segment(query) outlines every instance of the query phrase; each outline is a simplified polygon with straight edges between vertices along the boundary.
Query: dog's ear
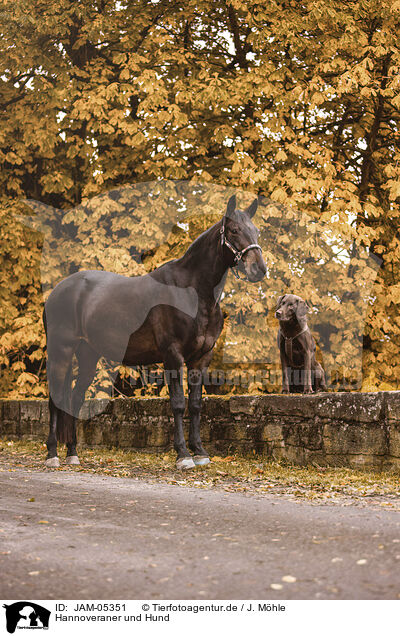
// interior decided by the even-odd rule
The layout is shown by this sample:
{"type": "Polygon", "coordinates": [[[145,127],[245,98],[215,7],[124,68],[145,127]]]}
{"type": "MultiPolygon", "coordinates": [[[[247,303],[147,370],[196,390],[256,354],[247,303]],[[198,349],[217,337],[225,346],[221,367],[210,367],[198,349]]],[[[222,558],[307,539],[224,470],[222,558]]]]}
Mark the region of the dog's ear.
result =
{"type": "Polygon", "coordinates": [[[303,300],[298,300],[297,305],[296,312],[296,316],[297,318],[301,318],[305,316],[308,312],[310,309],[307,303],[303,300]]]}
{"type": "Polygon", "coordinates": [[[287,294],[283,295],[279,297],[278,296],[277,303],[277,309],[279,308],[282,302],[286,295],[287,294]]]}

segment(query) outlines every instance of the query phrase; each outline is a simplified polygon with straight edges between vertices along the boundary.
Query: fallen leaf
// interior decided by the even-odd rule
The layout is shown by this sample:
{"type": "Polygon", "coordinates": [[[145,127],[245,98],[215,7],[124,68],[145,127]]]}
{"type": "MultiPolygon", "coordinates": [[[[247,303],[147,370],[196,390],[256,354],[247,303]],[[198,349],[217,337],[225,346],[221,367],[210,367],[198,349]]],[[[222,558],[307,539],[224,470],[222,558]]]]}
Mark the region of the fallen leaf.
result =
{"type": "Polygon", "coordinates": [[[278,583],[273,583],[270,585],[271,589],[277,590],[281,590],[283,589],[283,585],[278,583]]]}
{"type": "Polygon", "coordinates": [[[290,575],[286,575],[282,577],[282,581],[283,581],[287,583],[292,583],[296,582],[297,578],[290,575]]]}

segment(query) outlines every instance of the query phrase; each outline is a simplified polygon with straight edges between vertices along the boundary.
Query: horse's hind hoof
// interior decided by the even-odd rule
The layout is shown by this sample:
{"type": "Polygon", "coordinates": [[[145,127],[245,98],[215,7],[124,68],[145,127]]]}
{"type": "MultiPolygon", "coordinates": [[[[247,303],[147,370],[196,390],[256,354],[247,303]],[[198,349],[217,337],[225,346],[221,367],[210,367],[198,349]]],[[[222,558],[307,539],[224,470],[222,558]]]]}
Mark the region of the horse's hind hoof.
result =
{"type": "Polygon", "coordinates": [[[65,462],[68,465],[80,465],[80,461],[78,456],[74,455],[72,456],[67,456],[65,462]]]}
{"type": "Polygon", "coordinates": [[[57,468],[60,466],[60,462],[58,457],[56,455],[55,457],[47,458],[45,461],[46,468],[47,467],[53,468],[57,468]]]}
{"type": "Polygon", "coordinates": [[[195,467],[195,463],[191,457],[185,457],[177,460],[176,465],[177,469],[181,470],[185,470],[190,469],[195,467]]]}
{"type": "Polygon", "coordinates": [[[195,466],[204,466],[210,463],[210,460],[208,456],[204,456],[196,455],[192,457],[194,458],[193,459],[195,466]]]}

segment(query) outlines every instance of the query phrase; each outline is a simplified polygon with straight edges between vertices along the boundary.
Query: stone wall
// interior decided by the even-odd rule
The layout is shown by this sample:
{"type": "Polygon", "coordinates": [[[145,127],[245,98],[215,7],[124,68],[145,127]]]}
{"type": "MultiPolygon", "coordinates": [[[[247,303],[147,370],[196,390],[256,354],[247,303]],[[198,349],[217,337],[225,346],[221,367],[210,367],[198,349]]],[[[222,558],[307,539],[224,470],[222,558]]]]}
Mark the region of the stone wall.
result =
{"type": "MultiPolygon", "coordinates": [[[[280,395],[219,397],[209,396],[204,398],[202,416],[202,436],[204,444],[211,454],[255,453],[277,460],[284,460],[299,465],[313,464],[324,466],[374,467],[378,469],[400,468],[400,391],[369,393],[328,393],[313,395],[280,395]]],[[[168,399],[162,398],[139,399],[94,400],[86,402],[81,412],[82,419],[78,424],[78,440],[81,445],[115,447],[159,452],[171,448],[173,435],[173,421],[168,399]]],[[[24,401],[4,401],[0,402],[0,437],[12,439],[25,438],[46,440],[48,432],[48,409],[46,400],[24,401]]]]}

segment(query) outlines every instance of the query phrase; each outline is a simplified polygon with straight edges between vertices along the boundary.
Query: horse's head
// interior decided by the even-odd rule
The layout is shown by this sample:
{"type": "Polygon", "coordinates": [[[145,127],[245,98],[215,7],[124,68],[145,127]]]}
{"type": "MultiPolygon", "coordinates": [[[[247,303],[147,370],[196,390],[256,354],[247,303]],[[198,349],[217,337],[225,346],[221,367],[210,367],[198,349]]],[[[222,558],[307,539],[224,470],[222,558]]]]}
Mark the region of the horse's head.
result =
{"type": "Polygon", "coordinates": [[[223,218],[221,228],[221,242],[226,251],[226,253],[230,267],[236,267],[243,273],[244,273],[249,281],[254,282],[260,281],[265,275],[267,270],[258,241],[259,231],[251,220],[257,210],[258,204],[257,198],[252,202],[248,208],[242,211],[236,208],[236,196],[234,195],[229,198],[226,212],[223,218]]]}

